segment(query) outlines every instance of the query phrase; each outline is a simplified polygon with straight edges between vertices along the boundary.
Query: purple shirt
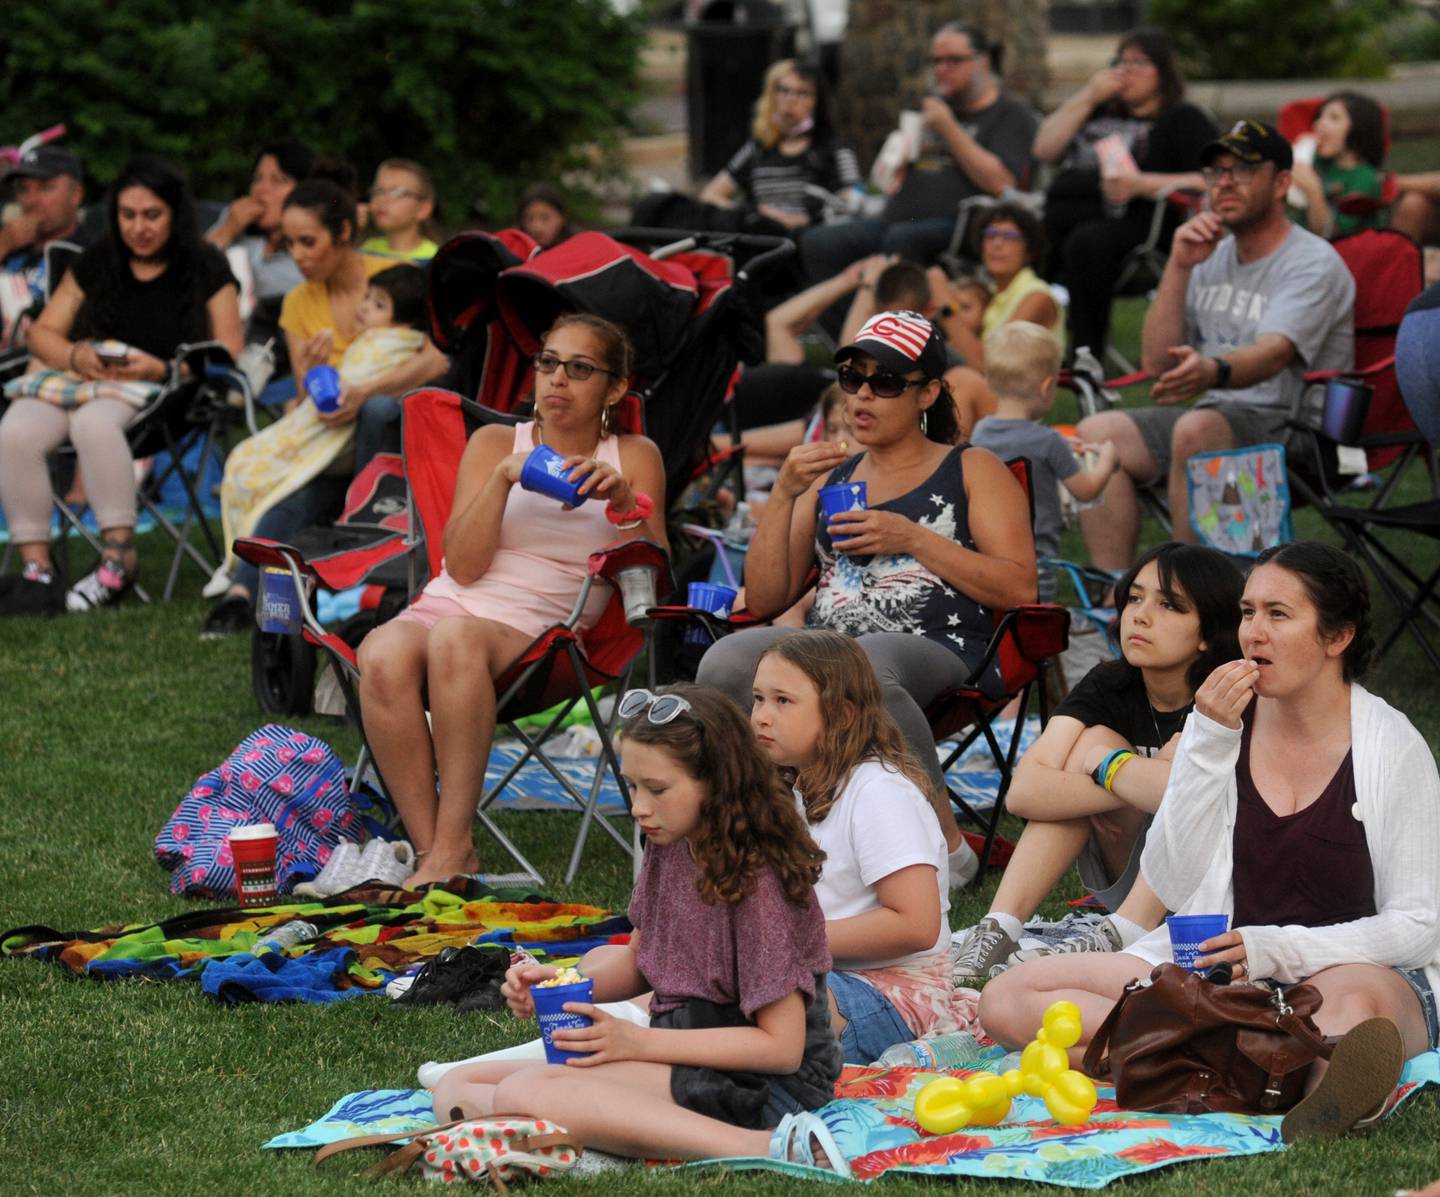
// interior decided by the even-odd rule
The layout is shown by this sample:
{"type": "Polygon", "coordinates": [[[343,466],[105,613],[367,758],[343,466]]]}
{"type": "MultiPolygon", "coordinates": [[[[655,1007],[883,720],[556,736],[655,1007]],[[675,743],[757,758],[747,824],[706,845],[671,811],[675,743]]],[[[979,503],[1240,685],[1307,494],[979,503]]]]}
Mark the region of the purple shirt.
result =
{"type": "Polygon", "coordinates": [[[824,918],[812,892],[803,908],[789,902],[776,876],[766,867],[759,873],[752,891],[736,904],[706,904],[697,890],[698,871],[687,841],[664,845],[647,845],[640,874],[632,894],[629,915],[641,938],[636,963],[654,991],[651,1012],[660,1013],[680,1007],[689,998],[700,998],[722,1005],[738,1006],[746,1017],[799,989],[809,1001],[815,994],[815,976],[831,970],[824,918]]]}

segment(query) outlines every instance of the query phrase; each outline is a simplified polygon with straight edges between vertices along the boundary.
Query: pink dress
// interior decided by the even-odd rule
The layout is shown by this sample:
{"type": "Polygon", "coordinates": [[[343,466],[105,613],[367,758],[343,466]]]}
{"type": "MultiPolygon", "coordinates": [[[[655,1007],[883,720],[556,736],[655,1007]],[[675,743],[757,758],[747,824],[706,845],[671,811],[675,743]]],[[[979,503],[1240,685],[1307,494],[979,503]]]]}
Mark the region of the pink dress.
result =
{"type": "MultiPolygon", "coordinates": [[[[399,617],[430,625],[446,615],[468,615],[505,624],[534,637],[569,616],[587,573],[589,554],[614,541],[616,530],[605,517],[605,501],[597,496],[567,512],[558,501],[523,489],[517,483],[510,490],[501,524],[499,544],[487,572],[473,584],[461,585],[445,569],[428,583],[419,599],[399,617]]],[[[592,591],[582,615],[581,628],[589,627],[600,617],[611,596],[611,587],[601,584],[592,591]]],[[[619,443],[615,436],[606,436],[598,443],[595,458],[620,472],[619,443]]],[[[513,451],[527,454],[534,446],[534,422],[516,425],[513,451]]]]}

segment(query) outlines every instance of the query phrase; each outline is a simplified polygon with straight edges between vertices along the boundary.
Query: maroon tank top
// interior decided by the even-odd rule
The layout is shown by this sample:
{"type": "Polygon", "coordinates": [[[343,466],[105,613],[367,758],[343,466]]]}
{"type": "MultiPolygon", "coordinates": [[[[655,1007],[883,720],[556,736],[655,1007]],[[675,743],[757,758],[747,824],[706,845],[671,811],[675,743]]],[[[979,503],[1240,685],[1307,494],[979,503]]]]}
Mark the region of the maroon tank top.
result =
{"type": "Polygon", "coordinates": [[[1252,721],[1248,711],[1243,725],[1241,750],[1236,768],[1237,810],[1232,844],[1234,913],[1231,927],[1297,925],[1316,928],[1376,915],[1373,870],[1363,823],[1352,814],[1356,799],[1352,749],[1316,801],[1294,814],[1280,817],[1268,806],[1254,785],[1249,766],[1252,721]]]}

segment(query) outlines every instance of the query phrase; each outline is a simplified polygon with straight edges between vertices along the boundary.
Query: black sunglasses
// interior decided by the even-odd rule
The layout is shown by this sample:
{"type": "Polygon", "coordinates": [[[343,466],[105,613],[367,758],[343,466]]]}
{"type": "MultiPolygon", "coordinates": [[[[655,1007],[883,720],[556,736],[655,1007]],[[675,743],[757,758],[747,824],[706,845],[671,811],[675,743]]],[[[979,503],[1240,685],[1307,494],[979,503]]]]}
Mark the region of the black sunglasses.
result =
{"type": "Polygon", "coordinates": [[[911,387],[922,386],[930,380],[925,378],[917,379],[907,379],[890,371],[877,371],[868,375],[845,363],[837,368],[837,380],[842,390],[849,394],[858,394],[862,386],[868,384],[873,395],[882,398],[898,397],[911,387]]]}

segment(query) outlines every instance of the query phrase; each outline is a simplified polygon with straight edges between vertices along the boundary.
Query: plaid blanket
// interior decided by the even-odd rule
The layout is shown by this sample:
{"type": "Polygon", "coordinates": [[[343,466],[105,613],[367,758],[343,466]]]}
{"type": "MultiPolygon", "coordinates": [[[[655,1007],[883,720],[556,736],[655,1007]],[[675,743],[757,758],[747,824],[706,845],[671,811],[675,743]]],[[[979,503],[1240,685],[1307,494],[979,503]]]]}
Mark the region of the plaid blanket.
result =
{"type": "Polygon", "coordinates": [[[139,409],[146,407],[162,389],[159,383],[107,380],[85,381],[77,374],[61,370],[43,369],[14,378],[4,385],[4,394],[9,399],[36,398],[66,409],[72,409],[96,399],[116,399],[139,409]]]}
{"type": "Polygon", "coordinates": [[[381,992],[388,981],[438,954],[444,947],[470,944],[525,947],[538,957],[561,964],[631,931],[627,918],[600,908],[491,889],[471,881],[462,895],[434,889],[422,895],[395,889],[361,886],[325,901],[284,903],[262,908],[231,908],[190,912],[159,923],[112,925],[86,931],[59,931],[43,926],[20,927],[0,934],[0,956],[33,958],[58,964],[77,975],[94,978],[134,977],[198,981],[206,991],[223,1000],[237,1001],[233,987],[205,980],[210,968],[234,980],[238,971],[230,966],[242,957],[254,959],[254,944],[272,928],[299,916],[322,932],[314,942],[257,958],[276,968],[291,962],[298,966],[272,984],[248,989],[246,1000],[328,1002],[350,991],[381,992]]]}

